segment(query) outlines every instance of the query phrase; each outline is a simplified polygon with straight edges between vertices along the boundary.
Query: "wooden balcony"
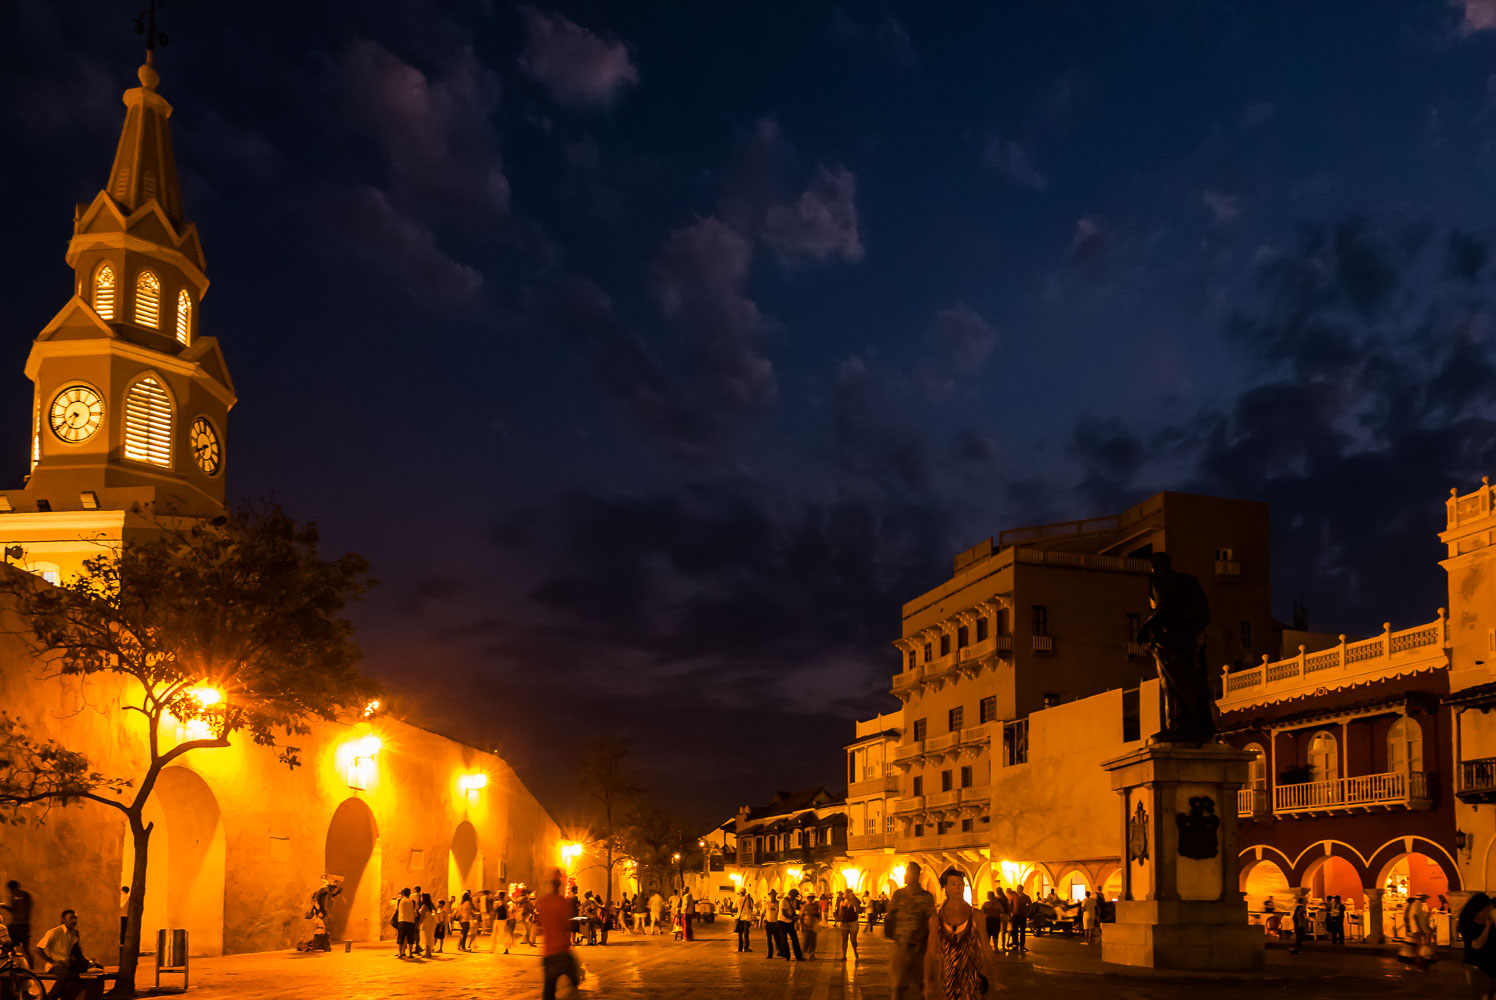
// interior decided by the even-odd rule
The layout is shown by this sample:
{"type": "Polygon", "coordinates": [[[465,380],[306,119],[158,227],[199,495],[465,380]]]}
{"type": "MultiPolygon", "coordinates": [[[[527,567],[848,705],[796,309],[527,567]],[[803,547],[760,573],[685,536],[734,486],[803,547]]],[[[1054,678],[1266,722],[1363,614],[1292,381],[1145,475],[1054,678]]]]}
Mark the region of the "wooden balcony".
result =
{"type": "Polygon", "coordinates": [[[1456,794],[1462,801],[1472,804],[1479,804],[1496,802],[1496,758],[1479,758],[1462,761],[1460,767],[1460,783],[1456,794]]]}
{"type": "Polygon", "coordinates": [[[887,832],[861,835],[848,835],[847,848],[849,852],[881,850],[891,846],[892,838],[887,832]]]}
{"type": "Polygon", "coordinates": [[[1271,814],[1271,798],[1266,788],[1244,788],[1238,790],[1237,796],[1238,812],[1238,817],[1244,819],[1263,819],[1271,814]]]}
{"type": "Polygon", "coordinates": [[[1366,775],[1290,785],[1279,785],[1273,789],[1273,809],[1277,815],[1306,815],[1340,813],[1396,808],[1425,809],[1431,805],[1427,772],[1397,773],[1366,775]]]}
{"type": "Polygon", "coordinates": [[[1215,575],[1217,579],[1238,579],[1241,575],[1241,563],[1236,560],[1219,560],[1215,560],[1215,575]]]}
{"type": "Polygon", "coordinates": [[[959,789],[951,789],[951,790],[927,794],[925,798],[926,808],[932,809],[941,808],[955,804],[959,796],[959,789]]]}
{"type": "Polygon", "coordinates": [[[989,846],[990,838],[989,833],[974,830],[965,832],[953,831],[937,837],[938,847],[943,850],[969,848],[983,848],[989,846]]]}
{"type": "Polygon", "coordinates": [[[848,788],[848,798],[859,798],[890,793],[896,793],[900,787],[900,780],[897,775],[886,774],[850,784],[848,788]]]}
{"type": "Polygon", "coordinates": [[[894,676],[892,686],[892,693],[896,696],[908,695],[919,688],[923,681],[925,668],[917,666],[894,676]]]}
{"type": "Polygon", "coordinates": [[[890,810],[895,814],[917,813],[923,811],[925,807],[925,796],[907,796],[891,801],[890,810]]]}
{"type": "Polygon", "coordinates": [[[1032,648],[1034,652],[1039,653],[1049,654],[1054,652],[1054,637],[1047,635],[1035,635],[1031,637],[1032,639],[1032,648]]]}

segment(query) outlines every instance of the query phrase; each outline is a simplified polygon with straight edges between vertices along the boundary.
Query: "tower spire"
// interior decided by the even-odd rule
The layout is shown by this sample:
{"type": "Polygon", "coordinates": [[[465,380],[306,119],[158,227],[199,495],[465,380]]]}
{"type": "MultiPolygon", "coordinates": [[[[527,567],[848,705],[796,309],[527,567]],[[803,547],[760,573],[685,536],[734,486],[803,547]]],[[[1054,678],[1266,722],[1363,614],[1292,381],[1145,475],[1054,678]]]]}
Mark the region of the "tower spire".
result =
{"type": "Polygon", "coordinates": [[[166,35],[158,30],[157,15],[162,5],[160,0],[148,0],[148,6],[136,16],[136,31],[146,39],[146,62],[136,71],[141,86],[126,91],[123,100],[128,110],[106,191],[127,216],[153,199],[172,223],[179,226],[184,222],[184,213],[168,122],[173,107],[156,91],[161,79],[154,65],[154,48],[168,44],[166,35]]]}

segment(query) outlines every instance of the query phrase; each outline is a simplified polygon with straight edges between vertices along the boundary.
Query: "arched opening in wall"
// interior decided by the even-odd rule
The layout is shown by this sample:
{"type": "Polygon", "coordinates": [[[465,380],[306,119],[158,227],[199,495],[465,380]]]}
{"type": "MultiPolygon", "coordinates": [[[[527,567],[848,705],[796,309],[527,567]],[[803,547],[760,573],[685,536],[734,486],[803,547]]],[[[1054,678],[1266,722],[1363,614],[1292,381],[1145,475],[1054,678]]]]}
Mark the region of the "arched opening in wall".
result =
{"type": "Polygon", "coordinates": [[[1081,901],[1091,887],[1084,871],[1078,868],[1072,868],[1060,877],[1057,887],[1057,893],[1061,900],[1068,901],[1081,901]]]}
{"type": "MultiPolygon", "coordinates": [[[[148,863],[141,949],[153,952],[159,929],[187,929],[191,956],[222,955],[223,949],[224,890],[226,857],[225,836],[221,813],[214,793],[200,776],[182,765],[164,767],[144,812],[144,820],[153,826],[148,847],[148,863]]],[[[134,859],[133,844],[126,833],[121,886],[129,885],[134,859]]]]}
{"type": "Polygon", "coordinates": [[[1241,890],[1246,895],[1249,913],[1260,913],[1270,908],[1265,904],[1268,899],[1273,900],[1273,907],[1286,913],[1291,912],[1293,891],[1285,872],[1274,860],[1260,859],[1243,866],[1239,877],[1241,890]]]}
{"type": "Polygon", "coordinates": [[[471,891],[475,894],[483,888],[483,874],[482,855],[479,849],[476,832],[470,822],[462,821],[455,829],[448,857],[448,895],[460,899],[464,890],[471,891]]]}
{"type": "Polygon", "coordinates": [[[1324,901],[1330,896],[1339,896],[1347,908],[1358,912],[1364,909],[1364,889],[1361,876],[1353,865],[1344,857],[1328,856],[1314,862],[1306,869],[1302,885],[1306,889],[1311,900],[1324,901]]]}
{"type": "Polygon", "coordinates": [[[1122,869],[1118,866],[1102,880],[1100,894],[1102,899],[1113,901],[1119,899],[1122,891],[1122,869]]]}
{"type": "Polygon", "coordinates": [[[325,848],[325,872],[341,877],[341,893],[332,903],[327,923],[331,939],[353,941],[378,940],[380,936],[380,856],[377,823],[367,804],[360,799],[350,798],[340,804],[329,823],[325,848]]]}
{"type": "Polygon", "coordinates": [[[1425,895],[1430,909],[1437,909],[1442,900],[1446,901],[1450,887],[1448,877],[1444,870],[1434,858],[1421,853],[1413,852],[1397,856],[1383,866],[1377,884],[1385,890],[1384,911],[1400,913],[1411,896],[1425,895]]]}
{"type": "Polygon", "coordinates": [[[1029,896],[1035,900],[1046,898],[1054,891],[1055,885],[1052,874],[1044,864],[1037,864],[1027,875],[1023,880],[1022,885],[1029,896]]]}

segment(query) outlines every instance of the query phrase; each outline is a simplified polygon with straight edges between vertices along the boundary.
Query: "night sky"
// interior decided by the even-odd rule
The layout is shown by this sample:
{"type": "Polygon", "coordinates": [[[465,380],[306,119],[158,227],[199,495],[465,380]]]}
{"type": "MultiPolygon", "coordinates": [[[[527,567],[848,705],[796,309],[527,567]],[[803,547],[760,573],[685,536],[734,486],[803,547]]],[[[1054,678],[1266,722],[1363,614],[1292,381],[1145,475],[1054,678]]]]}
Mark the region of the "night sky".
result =
{"type": "MultiPolygon", "coordinates": [[[[481,0],[239,5],[171,0],[159,62],[190,216],[199,226],[212,280],[201,328],[220,339],[239,391],[225,451],[233,496],[273,498],[322,528],[328,551],[361,551],[383,583],[355,612],[368,666],[412,718],[506,754],[543,800],[565,814],[576,750],[594,735],[631,737],[653,792],[704,826],[779,789],[840,782],[853,719],[890,708],[900,604],[947,578],[952,554],[1008,526],[1113,512],[1165,487],[1266,500],[1273,506],[1275,611],[1302,600],[1316,629],[1359,633],[1427,621],[1445,598],[1436,535],[1448,489],[1496,472],[1496,0],[1359,3],[608,3],[519,6],[481,0]]],[[[26,473],[31,389],[21,370],[32,339],[68,298],[71,210],[104,184],[142,48],[129,1],[8,0],[0,11],[5,239],[0,401],[0,473],[15,487],[26,473]]]]}

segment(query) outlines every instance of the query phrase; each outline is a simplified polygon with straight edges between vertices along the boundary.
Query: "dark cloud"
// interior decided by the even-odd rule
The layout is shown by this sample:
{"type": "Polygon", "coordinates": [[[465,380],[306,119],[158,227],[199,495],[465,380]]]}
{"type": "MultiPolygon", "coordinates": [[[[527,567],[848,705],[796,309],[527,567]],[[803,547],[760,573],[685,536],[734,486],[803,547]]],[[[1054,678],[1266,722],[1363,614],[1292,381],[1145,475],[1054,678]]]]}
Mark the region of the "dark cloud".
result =
{"type": "Polygon", "coordinates": [[[612,104],[627,87],[638,82],[639,76],[625,43],[601,37],[560,15],[528,7],[521,7],[528,37],[519,61],[523,71],[545,87],[558,104],[571,107],[604,107],[612,104]]]}
{"type": "Polygon", "coordinates": [[[864,252],[859,233],[855,176],[843,167],[831,169],[822,166],[807,188],[790,204],[770,206],[766,213],[762,234],[765,243],[788,265],[820,264],[834,257],[849,262],[861,261],[864,252]]]}
{"type": "Polygon", "coordinates": [[[478,269],[455,259],[441,249],[431,228],[417,216],[404,214],[395,207],[385,192],[369,185],[346,192],[330,206],[329,221],[367,265],[397,281],[403,289],[420,300],[442,309],[464,308],[478,297],[484,286],[484,276],[478,269]]]}
{"type": "Polygon", "coordinates": [[[1036,191],[1046,191],[1049,186],[1049,179],[1038,169],[1034,153],[1029,144],[1018,140],[994,136],[983,151],[983,165],[1013,186],[1036,191]]]}
{"type": "Polygon", "coordinates": [[[509,200],[509,185],[500,160],[498,139],[493,123],[498,108],[500,88],[495,77],[478,62],[471,49],[461,49],[444,63],[445,75],[434,78],[396,56],[378,42],[362,38],[350,46],[335,69],[334,82],[349,120],[376,136],[396,182],[409,191],[445,202],[449,211],[484,214],[505,211],[509,200]]]}

